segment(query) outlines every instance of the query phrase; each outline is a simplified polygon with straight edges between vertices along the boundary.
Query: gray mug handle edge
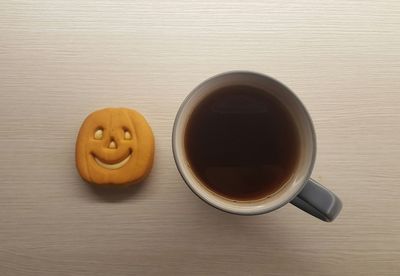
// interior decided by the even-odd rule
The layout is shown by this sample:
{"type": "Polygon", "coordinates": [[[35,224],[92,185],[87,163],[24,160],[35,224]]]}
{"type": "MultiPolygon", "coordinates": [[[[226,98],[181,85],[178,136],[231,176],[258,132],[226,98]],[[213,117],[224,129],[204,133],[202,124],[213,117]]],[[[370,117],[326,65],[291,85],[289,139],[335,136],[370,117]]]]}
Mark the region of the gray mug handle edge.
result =
{"type": "Polygon", "coordinates": [[[327,222],[331,222],[337,217],[340,212],[342,208],[342,202],[334,193],[330,191],[313,179],[309,179],[306,183],[302,191],[291,202],[292,204],[315,217],[327,222]]]}

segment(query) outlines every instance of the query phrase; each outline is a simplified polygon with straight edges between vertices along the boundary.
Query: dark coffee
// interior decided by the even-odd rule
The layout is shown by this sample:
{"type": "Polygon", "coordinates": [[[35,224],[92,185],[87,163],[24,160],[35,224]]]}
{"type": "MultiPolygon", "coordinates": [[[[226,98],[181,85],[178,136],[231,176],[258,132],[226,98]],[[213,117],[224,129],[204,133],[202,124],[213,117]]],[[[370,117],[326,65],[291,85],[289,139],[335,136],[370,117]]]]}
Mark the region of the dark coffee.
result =
{"type": "Polygon", "coordinates": [[[269,196],[280,189],[292,175],[299,158],[299,135],[293,118],[283,104],[270,94],[257,88],[248,86],[229,86],[216,91],[200,102],[190,116],[185,132],[185,149],[191,168],[198,178],[211,190],[220,195],[233,200],[254,200],[269,196]]]}

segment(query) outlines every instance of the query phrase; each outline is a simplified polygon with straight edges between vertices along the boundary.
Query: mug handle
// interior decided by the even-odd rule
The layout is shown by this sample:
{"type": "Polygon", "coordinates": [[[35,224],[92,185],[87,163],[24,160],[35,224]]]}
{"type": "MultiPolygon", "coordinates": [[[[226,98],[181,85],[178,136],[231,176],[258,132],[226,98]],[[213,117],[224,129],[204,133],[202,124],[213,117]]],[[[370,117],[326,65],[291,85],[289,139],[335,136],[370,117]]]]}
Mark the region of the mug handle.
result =
{"type": "Polygon", "coordinates": [[[324,221],[329,222],[333,221],[337,216],[340,212],[342,208],[342,202],[336,195],[314,180],[313,179],[309,179],[306,184],[302,191],[291,202],[292,204],[306,212],[324,221]]]}

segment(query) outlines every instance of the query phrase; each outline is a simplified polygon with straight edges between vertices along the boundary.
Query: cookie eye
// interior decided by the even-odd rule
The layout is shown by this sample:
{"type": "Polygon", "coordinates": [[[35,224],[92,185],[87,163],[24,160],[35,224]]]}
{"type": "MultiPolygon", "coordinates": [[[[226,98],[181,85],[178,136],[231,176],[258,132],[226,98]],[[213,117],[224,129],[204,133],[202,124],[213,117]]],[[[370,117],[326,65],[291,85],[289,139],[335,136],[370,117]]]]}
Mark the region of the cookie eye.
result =
{"type": "Polygon", "coordinates": [[[127,140],[131,140],[132,139],[132,135],[131,134],[128,130],[124,130],[124,139],[127,140]]]}
{"type": "Polygon", "coordinates": [[[103,138],[103,129],[100,128],[96,130],[94,134],[94,138],[98,140],[104,139],[103,138]]]}

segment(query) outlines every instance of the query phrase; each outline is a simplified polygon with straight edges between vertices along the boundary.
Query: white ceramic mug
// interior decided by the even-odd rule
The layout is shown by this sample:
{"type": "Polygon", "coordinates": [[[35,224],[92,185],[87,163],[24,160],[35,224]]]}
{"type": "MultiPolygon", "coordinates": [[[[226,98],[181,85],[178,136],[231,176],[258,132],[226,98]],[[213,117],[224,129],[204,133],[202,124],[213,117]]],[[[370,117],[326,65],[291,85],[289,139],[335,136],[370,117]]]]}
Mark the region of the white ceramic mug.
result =
{"type": "Polygon", "coordinates": [[[176,164],[179,171],[189,188],[204,201],[217,208],[230,213],[245,215],[251,215],[267,213],[277,209],[288,203],[291,203],[308,213],[325,221],[331,221],[335,219],[342,207],[340,199],[330,191],[310,178],[316,155],[316,140],[314,128],[310,117],[304,106],[295,94],[281,83],[267,76],[258,73],[242,71],[235,71],[214,76],[197,86],[187,97],[181,105],[175,120],[172,139],[173,152],[176,164]],[[247,85],[259,88],[275,96],[290,111],[299,131],[300,141],[300,159],[292,174],[290,181],[275,194],[256,201],[234,201],[213,192],[206,188],[191,169],[185,151],[184,143],[186,126],[191,115],[196,106],[206,97],[213,93],[218,89],[233,85],[247,85]]]}

